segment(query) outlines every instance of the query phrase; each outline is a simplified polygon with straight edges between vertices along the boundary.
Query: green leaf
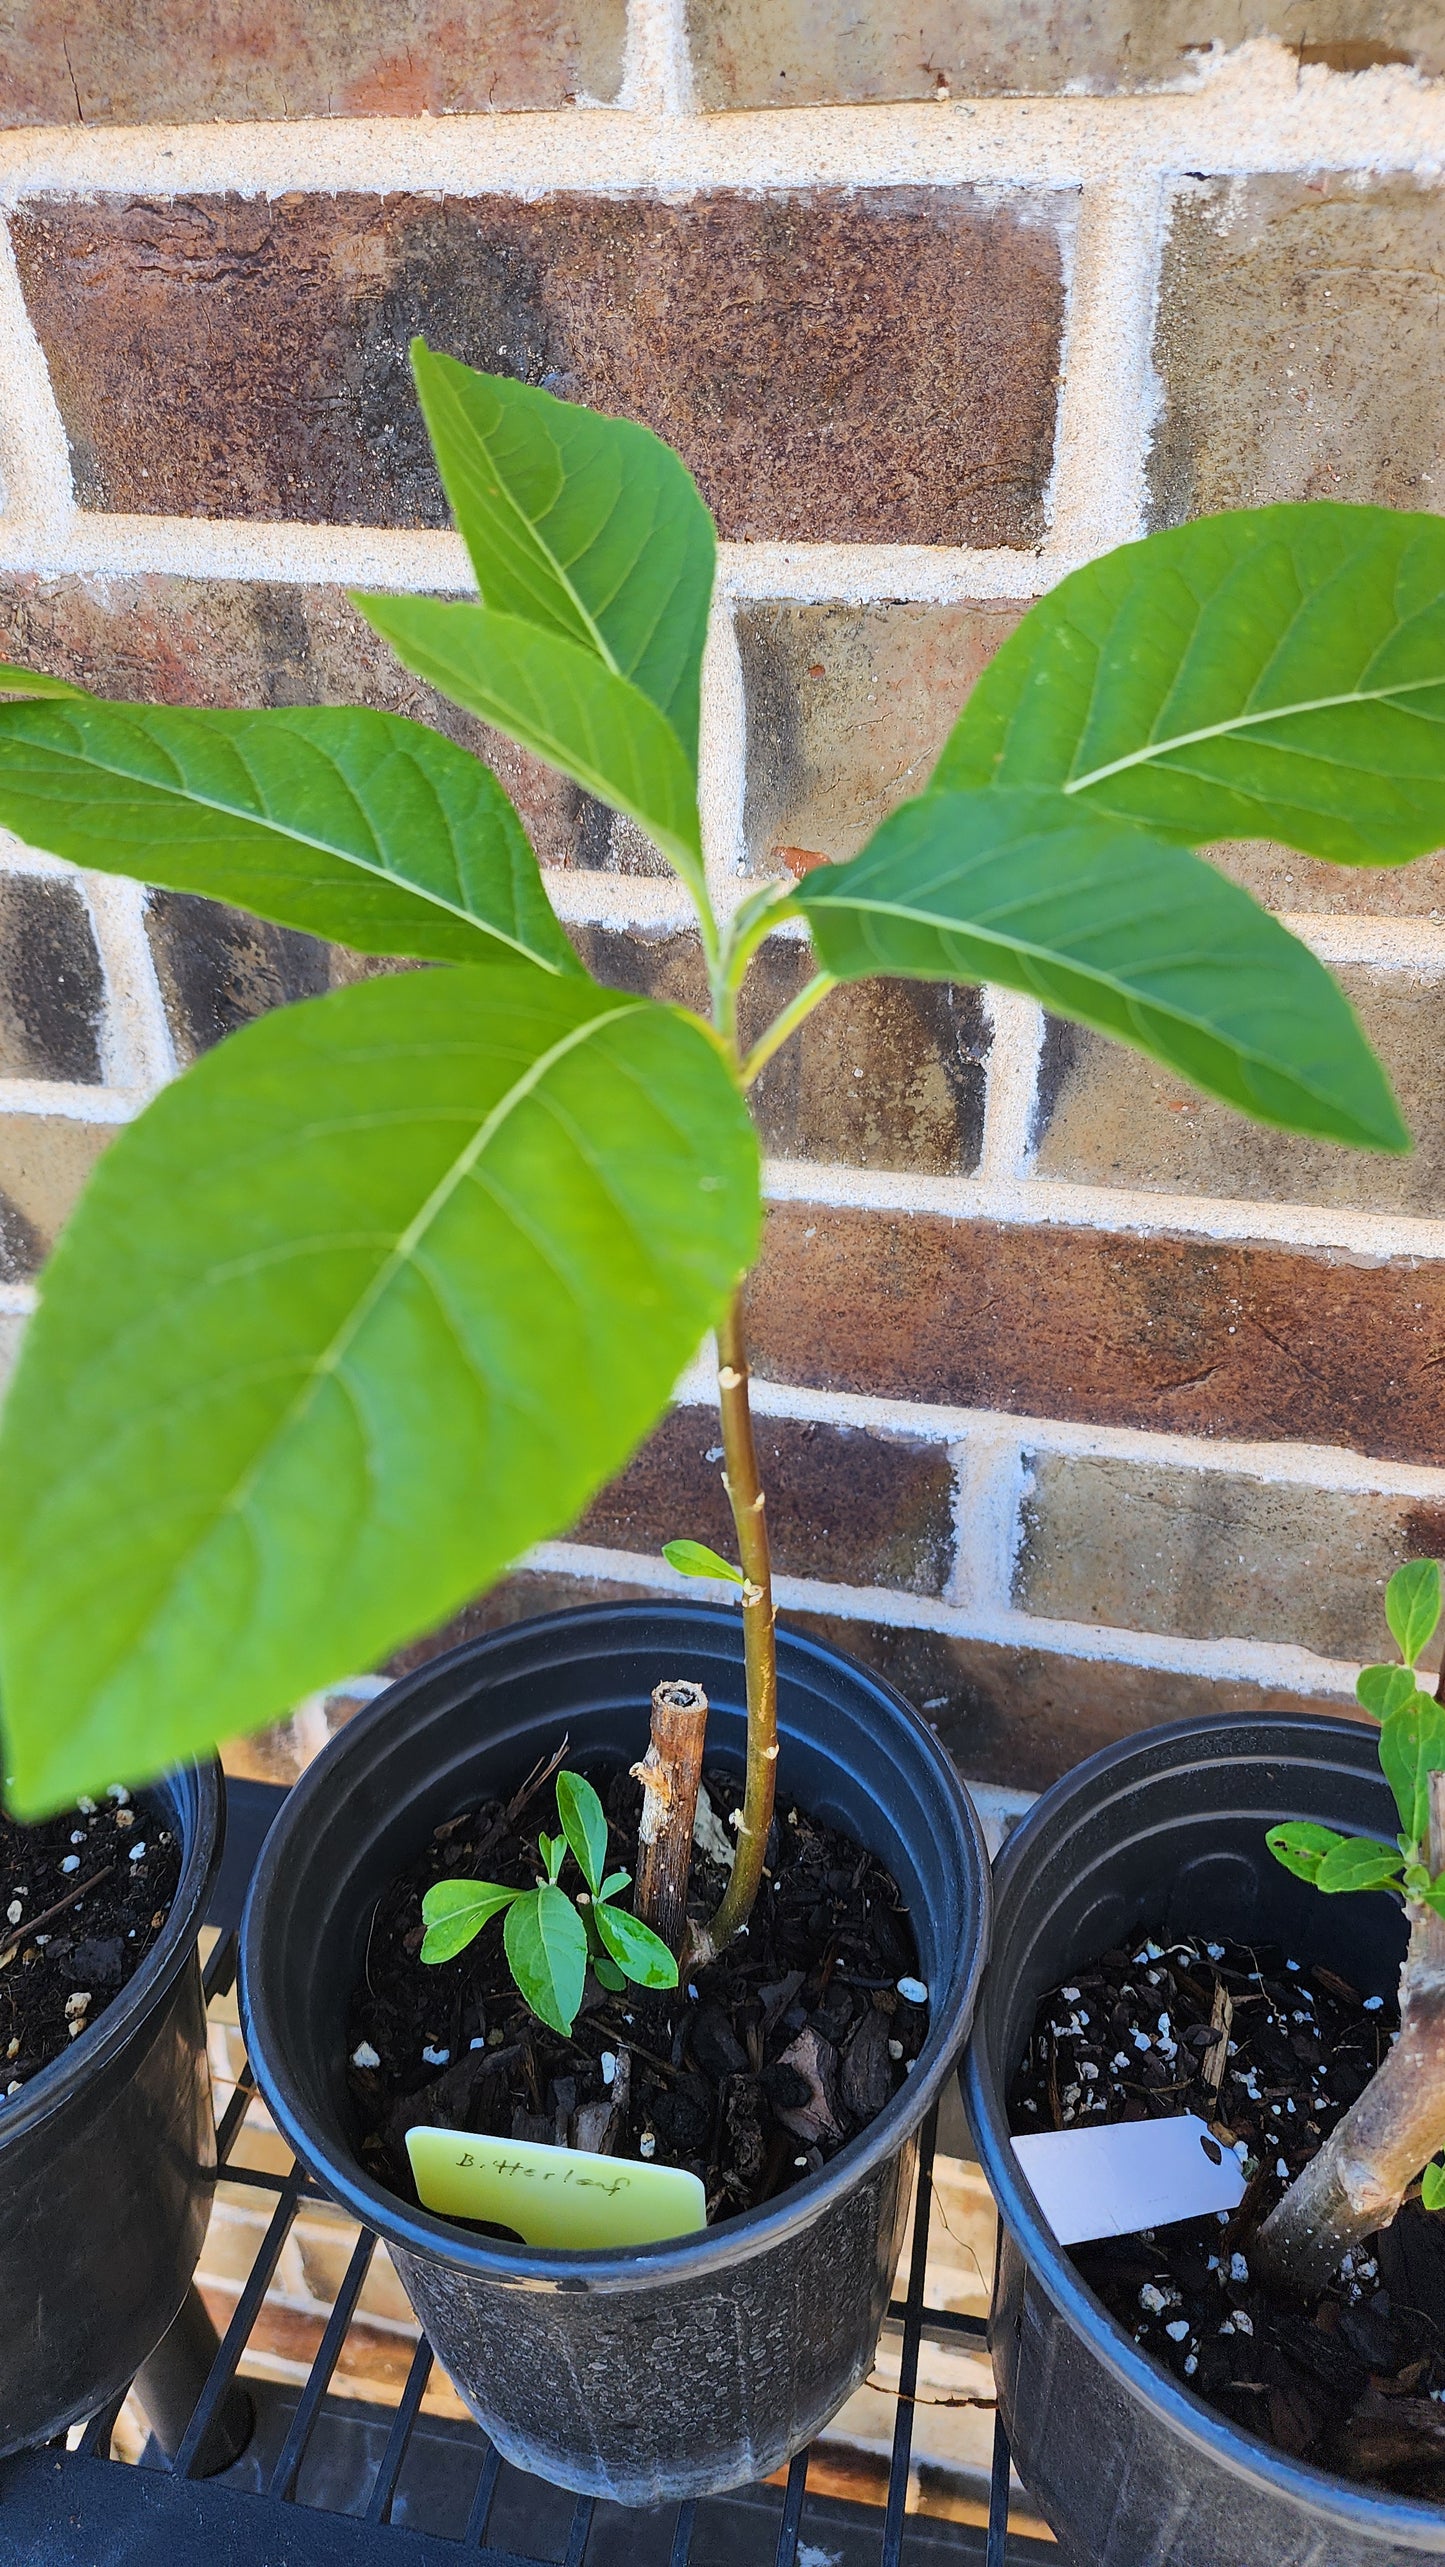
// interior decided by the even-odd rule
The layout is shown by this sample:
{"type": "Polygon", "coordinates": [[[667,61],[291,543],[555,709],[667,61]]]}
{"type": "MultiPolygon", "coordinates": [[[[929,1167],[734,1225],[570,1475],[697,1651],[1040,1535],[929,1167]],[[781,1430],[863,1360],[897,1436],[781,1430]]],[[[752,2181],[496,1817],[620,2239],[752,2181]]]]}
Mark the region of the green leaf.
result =
{"type": "Polygon", "coordinates": [[[659,1989],[678,1985],[678,1965],[673,1953],[655,1932],[635,1916],[614,1907],[599,1905],[595,1912],[598,1931],[613,1960],[633,1983],[659,1989]]]}
{"type": "Polygon", "coordinates": [[[1445,841],[1445,523],[1437,516],[1315,501],[1211,516],[1120,549],[1074,573],[1034,606],[980,680],[944,750],[935,786],[1048,785],[1187,843],[1262,836],[1347,864],[1398,864],[1445,841]]]}
{"type": "Polygon", "coordinates": [[[469,1879],[449,1879],[433,1884],[423,1897],[422,1914],[426,1930],[419,1956],[424,1963],[434,1964],[450,1960],[470,1943],[492,1917],[511,1904],[521,1893],[502,1885],[469,1879]]]}
{"type": "Polygon", "coordinates": [[[1265,1841],[1269,1850],[1286,1869],[1305,1881],[1313,1883],[1326,1856],[1337,1847],[1349,1841],[1334,1831],[1311,1822],[1291,1822],[1278,1825],[1267,1831],[1265,1841]]]}
{"type": "Polygon", "coordinates": [[[1401,1565],[1391,1576],[1386,1589],[1385,1608],[1390,1630],[1408,1667],[1413,1668],[1433,1636],[1440,1619],[1442,1604],[1440,1563],[1433,1559],[1420,1559],[1401,1565]]]}
{"type": "Polygon", "coordinates": [[[16,1810],[38,1816],[118,1777],[138,1781],[256,1725],[447,1617],[534,1541],[568,1526],[665,1408],[673,1383],[754,1256],[758,1225],[758,1146],[718,1043],[684,1012],[519,966],[389,976],[271,1014],[209,1053],[116,1139],[51,1262],[0,1427],[0,1687],[16,1810]]]}
{"type": "Polygon", "coordinates": [[[696,772],[700,676],[717,543],[711,516],[681,458],[646,428],[562,401],[538,388],[473,370],[415,340],[411,352],[414,376],[441,476],[486,606],[582,645],[647,696],[672,726],[696,772]]]}
{"type": "Polygon", "coordinates": [[[591,1965],[600,1985],[613,1993],[623,1991],[627,1984],[625,1975],[605,1952],[593,1954],[591,1965]]]}
{"type": "Polygon", "coordinates": [[[1423,2208],[1431,2212],[1437,2212],[1445,2208],[1445,2161],[1437,2158],[1424,2169],[1421,2180],[1421,2196],[1423,2208]]]}
{"type": "Polygon", "coordinates": [[[1429,1777],[1432,1772],[1445,1770],[1445,1707],[1428,1694],[1415,1692],[1409,1701],[1382,1720],[1379,1739],[1380,1763],[1395,1797],[1403,1831],[1414,1844],[1426,1844],[1429,1832],[1429,1777]]]}
{"type": "Polygon", "coordinates": [[[38,699],[66,697],[84,697],[85,691],[66,681],[42,672],[31,671],[9,664],[0,664],[0,695],[38,699]]]}
{"type": "Polygon", "coordinates": [[[583,1997],[588,1955],[586,1928],[571,1899],[556,1887],[544,1886],[517,1899],[508,1910],[504,1932],[506,1956],[519,1992],[541,2021],[564,2036],[569,2036],[583,1997]]]}
{"type": "Polygon", "coordinates": [[[608,1825],[599,1797],[592,1785],[581,1776],[565,1770],[558,1773],[556,1791],[559,1818],[567,1840],[591,1892],[598,1897],[607,1859],[608,1825]]]}
{"type": "Polygon", "coordinates": [[[1315,1875],[1315,1887],[1325,1893],[1360,1891],[1382,1887],[1396,1880],[1402,1869],[1402,1858],[1397,1847],[1373,1839],[1349,1837],[1341,1839],[1323,1858],[1315,1875]]]}
{"type": "Polygon", "coordinates": [[[556,1884],[567,1848],[567,1842],[564,1833],[553,1836],[541,1830],[538,1841],[539,1851],[550,1881],[556,1884]]]}
{"type": "Polygon", "coordinates": [[[703,1543],[685,1539],[675,1539],[663,1544],[661,1556],[673,1570],[685,1576],[724,1580],[742,1587],[745,1582],[742,1571],[703,1543]]]}
{"type": "Polygon", "coordinates": [[[1413,1701],[1418,1690],[1412,1668],[1389,1663],[1362,1667],[1356,1681],[1356,1696],[1362,1706],[1381,1722],[1413,1701]]]}
{"type": "Polygon", "coordinates": [[[0,819],[32,844],[86,866],[241,905],[257,915],[372,953],[479,962],[518,952],[556,973],[580,975],[581,967],[551,907],[535,857],[508,796],[481,762],[421,723],[365,709],[293,708],[237,712],[114,704],[74,694],[64,704],[0,704],[0,819]]]}
{"type": "Polygon", "coordinates": [[[415,596],[353,594],[352,602],[410,670],[571,777],[599,799],[633,817],[648,831],[700,901],[705,891],[695,779],[679,738],[649,699],[579,644],[482,606],[415,596]]]}
{"type": "Polygon", "coordinates": [[[631,1882],[632,1875],[628,1871],[619,1869],[607,1874],[598,1887],[596,1895],[599,1900],[606,1900],[614,1897],[631,1882]]]}
{"type": "Polygon", "coordinates": [[[1248,895],[1200,858],[1046,792],[929,793],[892,813],[858,858],[808,873],[789,899],[805,915],[823,968],[843,981],[874,974],[1001,983],[1140,1049],[1227,1103],[1283,1128],[1389,1150],[1408,1149],[1409,1138],[1385,1078],[1343,995],[1316,958],[1248,895]]]}

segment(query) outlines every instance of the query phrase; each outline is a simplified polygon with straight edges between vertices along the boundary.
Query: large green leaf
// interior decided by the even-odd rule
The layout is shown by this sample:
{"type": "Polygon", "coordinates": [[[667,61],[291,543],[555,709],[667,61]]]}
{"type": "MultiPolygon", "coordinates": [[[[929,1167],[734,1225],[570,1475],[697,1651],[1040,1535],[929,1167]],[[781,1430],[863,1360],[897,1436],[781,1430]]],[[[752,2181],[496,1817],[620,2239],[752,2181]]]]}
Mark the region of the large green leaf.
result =
{"type": "Polygon", "coordinates": [[[940,787],[1049,784],[1192,844],[1232,837],[1271,837],[1318,855],[1356,864],[1396,864],[1445,841],[1445,521],[1436,516],[1320,501],[1212,516],[1120,549],[1074,573],[1034,607],[982,677],[949,740],[933,781],[940,787]]]}
{"type": "Polygon", "coordinates": [[[564,2036],[569,2036],[583,1997],[588,1955],[587,1932],[571,1899],[555,1886],[544,1886],[517,1899],[508,1910],[503,1934],[506,1954],[518,1990],[541,2021],[564,2036]]]}
{"type": "Polygon", "coordinates": [[[120,1777],[139,1780],[283,1709],[442,1619],[534,1541],[571,1522],[662,1411],[674,1381],[755,1253],[758,1222],[758,1151],[740,1094],[710,1033],[682,1012],[517,966],[414,974],[362,984],[266,1017],[211,1052],[122,1133],[102,1162],[49,1268],[0,1430],[0,1691],[16,1808],[32,1815],[120,1777]]]}
{"type": "Polygon", "coordinates": [[[1312,1822],[1285,1822],[1266,1831],[1265,1843],[1270,1851],[1286,1870],[1312,1884],[1316,1881],[1323,1862],[1333,1851],[1351,1841],[1334,1831],[1312,1822]]]}
{"type": "Polygon", "coordinates": [[[1242,890],[1191,853],[1050,793],[929,793],[895,811],[853,861],[808,873],[790,900],[806,914],[821,964],[841,980],[876,974],[1002,983],[1149,1053],[1208,1092],[1268,1123],[1328,1138],[1397,1151],[1410,1143],[1385,1079],[1343,995],[1318,960],[1242,890]]]}
{"type": "Polygon", "coordinates": [[[603,801],[633,817],[650,833],[701,901],[706,898],[694,775],[676,734],[649,698],[581,645],[486,607],[416,596],[355,594],[352,601],[409,669],[570,776],[603,801]]]}
{"type": "Polygon", "coordinates": [[[677,1961],[666,1943],[645,1923],[628,1912],[606,1904],[599,1904],[594,1911],[598,1932],[612,1960],[633,1983],[652,1988],[677,1986],[679,1977],[677,1961]]]}
{"type": "Polygon", "coordinates": [[[715,563],[715,531],[708,511],[682,460],[646,428],[607,417],[508,378],[484,375],[416,341],[411,345],[414,375],[441,476],[486,606],[581,645],[646,695],[671,724],[696,770],[700,673],[715,563]]]}
{"type": "Polygon", "coordinates": [[[1384,1887],[1396,1881],[1403,1868],[1403,1858],[1399,1848],[1379,1840],[1359,1837],[1345,1837],[1326,1854],[1315,1876],[1315,1886],[1324,1893],[1356,1892],[1384,1887]]]}
{"type": "Polygon", "coordinates": [[[0,819],[32,844],[90,867],[236,903],[261,916],[374,953],[477,962],[515,949],[555,972],[581,971],[553,912],[520,820],[499,783],[478,760],[423,724],[362,708],[286,708],[238,712],[117,704],[73,694],[61,702],[0,702],[0,819]]]}

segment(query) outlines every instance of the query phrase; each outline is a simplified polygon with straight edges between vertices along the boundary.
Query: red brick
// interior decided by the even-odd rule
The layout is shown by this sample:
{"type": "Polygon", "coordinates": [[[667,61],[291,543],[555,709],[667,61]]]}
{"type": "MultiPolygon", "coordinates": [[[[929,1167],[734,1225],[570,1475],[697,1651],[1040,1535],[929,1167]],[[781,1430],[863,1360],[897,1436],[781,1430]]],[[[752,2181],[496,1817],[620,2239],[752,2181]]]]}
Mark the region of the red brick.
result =
{"type": "Polygon", "coordinates": [[[784,1202],[774,1207],[750,1297],[754,1368],[784,1382],[1188,1433],[1303,1440],[1433,1464],[1445,1448],[1445,1264],[1405,1259],[1389,1264],[1322,1250],[995,1223],[784,1202]]]}
{"type": "Polygon", "coordinates": [[[68,0],[62,13],[51,0],[0,0],[0,125],[165,123],[328,116],[432,115],[499,108],[555,108],[582,94],[610,100],[621,77],[626,0],[190,0],[181,24],[168,0],[68,0]]]}
{"type": "Polygon", "coordinates": [[[1094,1660],[822,1615],[790,1615],[786,1619],[885,1675],[933,1724],[961,1773],[972,1780],[1025,1790],[1041,1789],[1098,1749],[1166,1721],[1207,1713],[1249,1718],[1297,1713],[1348,1713],[1349,1705],[1333,1697],[1315,1700],[1234,1679],[1220,1679],[1135,1667],[1104,1658],[1094,1660]]]}
{"type": "MultiPolygon", "coordinates": [[[[888,1439],[857,1428],[757,1416],[755,1428],[775,1569],[780,1573],[939,1594],[948,1580],[953,1554],[952,1475],[946,1450],[918,1439],[888,1439]]],[[[576,1529],[575,1539],[655,1555],[665,1540],[679,1536],[703,1540],[728,1558],[737,1553],[732,1521],[722,1483],[718,1420],[707,1408],[688,1406],[674,1410],[620,1478],[595,1501],[576,1529]]]]}
{"type": "Polygon", "coordinates": [[[0,1076],[35,1076],[81,1083],[98,1083],[102,1076],[100,1049],[105,990],[90,920],[80,889],[72,880],[0,872],[0,1076]]]}
{"type": "Polygon", "coordinates": [[[699,95],[706,108],[1018,94],[1101,93],[1190,85],[1212,42],[1226,48],[1251,38],[1273,37],[1295,49],[1301,62],[1350,72],[1395,62],[1415,64],[1426,75],[1445,70],[1445,42],[1434,0],[922,0],[921,6],[878,0],[864,10],[853,0],[691,0],[689,19],[699,95]]]}
{"type": "Polygon", "coordinates": [[[84,506],[133,511],[438,526],[445,515],[404,359],[414,329],[457,356],[641,418],[682,450],[729,537],[1024,545],[1038,538],[1052,454],[1062,299],[1058,198],[989,203],[973,190],[898,188],[757,197],[721,192],[681,202],[561,195],[544,200],[326,196],[32,203],[14,218],[14,239],[28,304],[48,355],[84,506]]]}

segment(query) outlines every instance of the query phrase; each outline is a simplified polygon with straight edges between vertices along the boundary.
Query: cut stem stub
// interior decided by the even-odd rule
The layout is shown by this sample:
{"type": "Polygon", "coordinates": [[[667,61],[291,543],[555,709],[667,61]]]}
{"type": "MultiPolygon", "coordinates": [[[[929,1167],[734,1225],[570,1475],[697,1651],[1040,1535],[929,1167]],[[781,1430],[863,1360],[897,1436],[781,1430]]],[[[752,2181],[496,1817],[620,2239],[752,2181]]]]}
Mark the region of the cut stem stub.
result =
{"type": "Polygon", "coordinates": [[[639,1829],[636,1913],[680,1959],[687,1926],[686,1906],[695,1814],[700,1788],[708,1705],[703,1688],[683,1678],[660,1682],[652,1696],[651,1740],[645,1758],[630,1771],[643,1785],[644,1797],[639,1829]]]}

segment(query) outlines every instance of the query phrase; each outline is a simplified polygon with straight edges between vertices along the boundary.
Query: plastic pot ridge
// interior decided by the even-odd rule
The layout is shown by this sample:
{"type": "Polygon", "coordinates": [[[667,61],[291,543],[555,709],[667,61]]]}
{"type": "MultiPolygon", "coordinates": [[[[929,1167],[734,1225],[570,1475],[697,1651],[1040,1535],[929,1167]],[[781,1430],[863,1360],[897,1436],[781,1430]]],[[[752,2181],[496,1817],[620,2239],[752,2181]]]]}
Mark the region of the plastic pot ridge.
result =
{"type": "Polygon", "coordinates": [[[219,1764],[184,1768],[152,1787],[182,1845],[182,1870],[165,1928],[139,1970],[72,2050],[43,2069],[0,2112],[0,2458],[46,2439],[94,2411],[121,2389],[158,2345],[185,2299],[209,2219],[215,2172],[215,2141],[197,1937],[221,1854],[224,1800],[219,1764]]]}
{"type": "Polygon", "coordinates": [[[1369,1993],[1390,1994],[1407,1939],[1400,1906],[1385,1894],[1324,1898],[1275,1864],[1264,1843],[1265,1827],[1287,1817],[1392,1838],[1397,1821],[1378,1763],[1375,1729],[1347,1719],[1284,1716],[1253,1721],[1205,1718],[1155,1729],[1086,1761],[1043,1796],[1005,1847],[995,1874],[995,1924],[990,1966],[962,2078],[966,2110],[1002,2223],[991,2332],[1000,2406],[1019,2472],[1075,2567],[1241,2567],[1417,2567],[1422,2558],[1445,2558],[1445,2510],[1345,2481],[1240,2432],[1140,2351],[1092,2293],[1048,2228],[1012,2152],[1005,2099],[1042,1995],[1101,1953],[1147,1931],[1161,1941],[1193,1932],[1283,1946],[1288,1955],[1326,1963],[1369,1993]]]}
{"type": "Polygon", "coordinates": [[[899,2251],[918,2125],[946,2078],[968,2029],[986,1938],[989,1875],[977,1819],[938,1741],[882,1680],[815,1642],[780,1631],[781,1795],[846,1828],[888,1863],[910,1908],[932,2001],[929,2039],[913,2073],[887,2110],[829,2165],[774,2204],[693,2237],[617,2252],[549,2252],[477,2238],[399,2200],[364,2172],[354,2152],[346,2075],[346,2011],[377,1895],[445,1817],[516,1784],[564,1736],[580,1771],[634,1760],[645,1742],[651,1691],[666,1676],[688,1674],[709,1694],[708,1762],[740,1765],[745,1726],[739,1619],[721,1610],[664,1603],[585,1608],[504,1630],[431,1663],[358,1714],[297,1784],[268,1838],[243,1921],[242,2008],[251,2059],[272,2112],[296,2151],[352,2213],[380,2231],[439,2357],[505,2459],[574,2490],[636,2505],[711,2493],[764,2476],[793,2455],[867,2373],[899,2251]]]}

